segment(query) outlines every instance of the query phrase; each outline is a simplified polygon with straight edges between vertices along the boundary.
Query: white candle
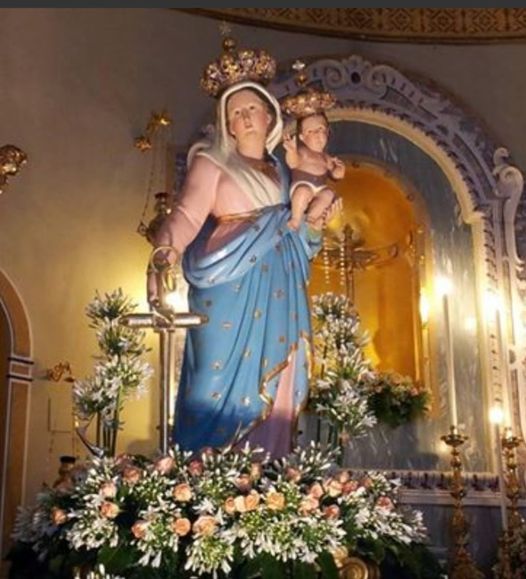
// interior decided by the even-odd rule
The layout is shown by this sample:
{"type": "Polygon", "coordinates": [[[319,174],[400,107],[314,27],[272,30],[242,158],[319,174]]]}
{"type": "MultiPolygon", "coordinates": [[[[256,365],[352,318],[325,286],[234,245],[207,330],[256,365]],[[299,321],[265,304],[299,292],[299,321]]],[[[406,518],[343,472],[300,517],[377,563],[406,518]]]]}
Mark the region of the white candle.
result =
{"type": "Polygon", "coordinates": [[[445,334],[446,354],[447,375],[448,397],[448,404],[450,423],[451,426],[458,426],[458,419],[456,397],[456,389],[454,363],[454,353],[452,331],[450,320],[450,315],[448,294],[445,290],[442,296],[442,298],[445,334]]]}
{"type": "Polygon", "coordinates": [[[503,331],[500,310],[500,302],[498,302],[495,309],[496,319],[496,327],[499,364],[501,368],[502,384],[502,397],[505,422],[509,423],[508,416],[509,418],[509,404],[508,381],[508,356],[504,336],[505,332],[503,331]]]}
{"type": "Polygon", "coordinates": [[[496,445],[497,455],[497,462],[499,482],[500,502],[502,529],[507,530],[508,526],[507,499],[506,494],[506,487],[504,479],[503,458],[500,426],[497,422],[495,426],[496,445]]]}

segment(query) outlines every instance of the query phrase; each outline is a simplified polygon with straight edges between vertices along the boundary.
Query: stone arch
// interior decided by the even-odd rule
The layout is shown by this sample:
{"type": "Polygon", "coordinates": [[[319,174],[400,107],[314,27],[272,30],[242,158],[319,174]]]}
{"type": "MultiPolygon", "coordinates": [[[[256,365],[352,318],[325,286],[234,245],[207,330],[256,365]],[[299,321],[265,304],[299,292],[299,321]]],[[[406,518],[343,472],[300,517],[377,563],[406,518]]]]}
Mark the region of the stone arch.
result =
{"type": "Polygon", "coordinates": [[[13,284],[6,274],[0,270],[0,320],[3,342],[0,355],[8,357],[1,362],[8,371],[0,377],[0,399],[2,403],[0,407],[2,430],[0,453],[1,474],[0,495],[0,549],[4,554],[9,544],[9,536],[13,526],[17,506],[23,502],[24,497],[26,457],[30,391],[33,369],[31,332],[28,317],[22,301],[13,284]]]}

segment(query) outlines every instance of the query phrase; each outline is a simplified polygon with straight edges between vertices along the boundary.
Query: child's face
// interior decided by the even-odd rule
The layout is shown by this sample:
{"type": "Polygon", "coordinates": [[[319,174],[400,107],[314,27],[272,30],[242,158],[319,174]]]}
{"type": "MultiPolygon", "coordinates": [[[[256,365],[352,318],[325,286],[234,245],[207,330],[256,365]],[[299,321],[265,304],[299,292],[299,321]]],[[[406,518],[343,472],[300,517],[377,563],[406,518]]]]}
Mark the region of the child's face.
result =
{"type": "Polygon", "coordinates": [[[323,152],[327,144],[328,138],[328,128],[327,123],[324,117],[320,115],[314,115],[303,119],[301,126],[301,131],[298,138],[310,149],[316,152],[323,152]]]}

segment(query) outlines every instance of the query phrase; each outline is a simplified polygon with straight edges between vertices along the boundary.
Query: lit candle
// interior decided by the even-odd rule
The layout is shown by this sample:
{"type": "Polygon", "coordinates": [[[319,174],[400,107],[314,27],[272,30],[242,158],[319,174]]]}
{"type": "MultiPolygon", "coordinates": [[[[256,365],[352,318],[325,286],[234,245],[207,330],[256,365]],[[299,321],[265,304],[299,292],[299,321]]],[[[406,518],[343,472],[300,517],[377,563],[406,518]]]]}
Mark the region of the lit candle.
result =
{"type": "Polygon", "coordinates": [[[450,426],[458,427],[458,418],[456,398],[456,390],[454,360],[454,353],[450,313],[449,297],[452,287],[450,280],[446,278],[439,278],[438,283],[438,290],[442,297],[442,304],[444,321],[446,356],[448,397],[448,403],[450,426]]]}

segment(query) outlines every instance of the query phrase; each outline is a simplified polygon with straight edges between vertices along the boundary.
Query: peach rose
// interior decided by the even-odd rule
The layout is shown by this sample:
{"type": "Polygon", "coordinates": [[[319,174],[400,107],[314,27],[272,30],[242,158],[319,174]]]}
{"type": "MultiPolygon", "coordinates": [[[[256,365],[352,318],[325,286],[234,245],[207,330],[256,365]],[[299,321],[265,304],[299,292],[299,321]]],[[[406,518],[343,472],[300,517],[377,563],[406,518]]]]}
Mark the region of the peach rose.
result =
{"type": "Polygon", "coordinates": [[[151,522],[142,519],[136,521],[132,527],[131,531],[135,538],[140,539],[144,538],[147,530],[151,522]]]}
{"type": "Polygon", "coordinates": [[[324,516],[328,519],[335,519],[339,517],[340,513],[340,509],[338,505],[330,505],[323,508],[323,512],[324,516]]]}
{"type": "Polygon", "coordinates": [[[190,462],[188,466],[188,470],[191,476],[200,476],[203,472],[204,467],[202,461],[197,459],[195,459],[190,462]]]}
{"type": "Polygon", "coordinates": [[[138,482],[142,477],[142,473],[141,469],[135,466],[126,466],[123,471],[122,476],[123,481],[129,484],[134,484],[138,482]]]}
{"type": "Polygon", "coordinates": [[[120,509],[118,505],[112,502],[104,501],[100,506],[100,512],[103,517],[110,519],[116,518],[120,511],[120,509]]]}
{"type": "Polygon", "coordinates": [[[223,505],[223,508],[226,513],[230,515],[233,515],[236,511],[235,499],[232,497],[228,497],[225,501],[223,505]]]}
{"type": "Polygon", "coordinates": [[[373,480],[369,477],[365,477],[361,482],[361,485],[367,489],[369,489],[373,484],[373,480]]]}
{"type": "Polygon", "coordinates": [[[319,507],[319,500],[312,496],[308,495],[302,500],[299,506],[299,512],[302,514],[306,514],[311,512],[315,510],[319,507]]]}
{"type": "Polygon", "coordinates": [[[309,490],[309,495],[317,499],[319,499],[323,496],[324,492],[322,485],[320,483],[316,482],[317,483],[312,484],[309,490]]]}
{"type": "Polygon", "coordinates": [[[330,478],[324,481],[324,486],[329,496],[334,497],[341,495],[342,491],[342,484],[337,480],[333,478],[330,478]]]}
{"type": "Polygon", "coordinates": [[[245,505],[246,511],[251,511],[256,509],[260,502],[260,496],[258,492],[254,490],[252,490],[245,498],[245,505]]]}
{"type": "Polygon", "coordinates": [[[344,546],[340,546],[330,551],[335,561],[335,563],[338,568],[342,568],[345,564],[345,563],[349,556],[348,549],[344,546]]]}
{"type": "Polygon", "coordinates": [[[390,511],[394,508],[394,505],[392,501],[389,497],[385,496],[380,496],[376,502],[376,506],[385,510],[390,511]]]}
{"type": "Polygon", "coordinates": [[[154,469],[160,473],[160,474],[165,475],[170,472],[175,465],[175,461],[173,457],[169,456],[164,456],[157,459],[154,463],[154,469]]]}
{"type": "Polygon", "coordinates": [[[217,526],[217,520],[212,516],[203,515],[198,518],[194,523],[192,527],[193,531],[196,535],[201,535],[208,536],[213,534],[217,526]]]}
{"type": "Polygon", "coordinates": [[[349,481],[351,478],[350,474],[348,470],[342,470],[337,474],[335,478],[339,482],[343,484],[349,481]]]}
{"type": "Polygon", "coordinates": [[[285,505],[285,498],[283,494],[278,492],[271,492],[266,495],[266,502],[267,506],[270,510],[274,510],[279,511],[284,509],[285,505]]]}
{"type": "Polygon", "coordinates": [[[105,481],[101,486],[99,492],[102,497],[107,499],[108,498],[115,498],[115,497],[117,493],[117,488],[114,482],[112,481],[105,481]]]}
{"type": "Polygon", "coordinates": [[[171,526],[172,530],[176,535],[181,536],[185,536],[190,532],[191,528],[191,523],[188,518],[178,518],[172,522],[171,526]]]}
{"type": "Polygon", "coordinates": [[[241,474],[240,476],[235,479],[234,484],[241,492],[247,492],[251,489],[252,483],[250,475],[246,474],[241,474]]]}
{"type": "Polygon", "coordinates": [[[176,500],[180,502],[187,502],[191,500],[192,496],[192,491],[190,487],[187,483],[180,483],[174,487],[173,491],[173,495],[176,500]]]}
{"type": "Polygon", "coordinates": [[[236,511],[242,513],[246,512],[245,497],[241,495],[239,495],[234,498],[234,503],[236,511]]]}
{"type": "Polygon", "coordinates": [[[53,524],[57,526],[64,524],[67,520],[67,516],[66,512],[62,509],[58,507],[53,507],[51,510],[50,517],[53,524]]]}

